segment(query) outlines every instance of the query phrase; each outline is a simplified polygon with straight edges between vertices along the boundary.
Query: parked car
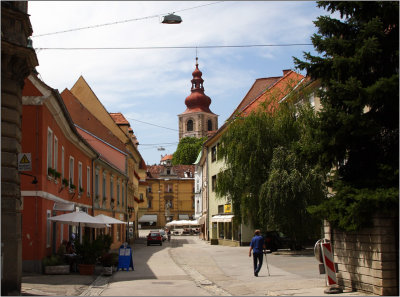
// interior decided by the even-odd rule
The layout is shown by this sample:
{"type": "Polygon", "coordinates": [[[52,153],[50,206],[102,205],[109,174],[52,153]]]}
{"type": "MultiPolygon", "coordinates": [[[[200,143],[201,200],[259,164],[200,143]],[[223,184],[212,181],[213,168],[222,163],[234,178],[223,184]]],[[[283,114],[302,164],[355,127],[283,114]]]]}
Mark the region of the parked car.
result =
{"type": "Polygon", "coordinates": [[[283,234],[282,232],[276,231],[268,231],[263,235],[264,237],[265,244],[267,250],[271,250],[273,252],[278,250],[279,249],[289,249],[293,250],[295,249],[299,249],[299,246],[293,241],[288,237],[283,234]]]}
{"type": "Polygon", "coordinates": [[[161,229],[159,231],[162,237],[162,241],[165,241],[167,239],[167,235],[165,230],[161,229]]]}
{"type": "Polygon", "coordinates": [[[159,231],[150,231],[150,232],[147,237],[147,246],[149,246],[151,244],[160,244],[158,245],[162,246],[162,236],[159,231]]]}

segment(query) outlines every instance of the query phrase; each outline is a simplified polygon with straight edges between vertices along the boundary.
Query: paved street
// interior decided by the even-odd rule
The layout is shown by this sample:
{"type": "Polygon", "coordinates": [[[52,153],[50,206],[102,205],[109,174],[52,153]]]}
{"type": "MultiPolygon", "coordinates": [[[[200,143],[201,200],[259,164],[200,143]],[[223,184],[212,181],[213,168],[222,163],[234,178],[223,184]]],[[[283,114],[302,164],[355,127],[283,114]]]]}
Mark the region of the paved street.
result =
{"type": "MultiPolygon", "coordinates": [[[[81,276],[76,274],[66,275],[49,275],[25,276],[22,281],[23,295],[92,296],[236,296],[240,295],[257,296],[295,295],[312,296],[324,295],[325,284],[324,275],[320,275],[318,271],[318,264],[312,253],[308,252],[301,255],[294,255],[286,251],[267,255],[268,268],[264,259],[264,264],[258,277],[253,276],[252,259],[248,257],[249,247],[231,247],[211,245],[195,236],[172,236],[171,242],[164,242],[162,246],[147,246],[144,239],[138,240],[133,247],[133,255],[135,270],[114,272],[111,277],[103,276],[81,276]]],[[[344,292],[339,296],[366,295],[356,292],[344,292]]]]}
{"type": "MultiPolygon", "coordinates": [[[[163,246],[146,246],[144,242],[135,245],[134,256],[135,271],[125,271],[114,273],[108,285],[100,292],[100,296],[110,296],[114,295],[127,296],[151,295],[156,296],[205,296],[225,296],[250,295],[254,296],[269,295],[324,295],[325,284],[324,275],[320,275],[318,271],[318,264],[313,255],[290,255],[282,253],[268,255],[268,268],[265,261],[258,278],[253,276],[252,259],[248,257],[249,247],[235,247],[213,246],[201,240],[196,236],[173,236],[171,242],[164,242],[163,246]]],[[[339,295],[353,295],[358,293],[344,293],[339,295]]]]}

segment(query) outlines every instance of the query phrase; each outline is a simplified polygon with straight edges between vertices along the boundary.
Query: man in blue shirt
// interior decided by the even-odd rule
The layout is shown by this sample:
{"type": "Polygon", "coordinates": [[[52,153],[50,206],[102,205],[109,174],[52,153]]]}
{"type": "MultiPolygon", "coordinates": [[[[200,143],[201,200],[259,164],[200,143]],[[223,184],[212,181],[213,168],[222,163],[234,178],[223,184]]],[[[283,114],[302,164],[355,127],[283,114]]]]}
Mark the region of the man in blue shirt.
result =
{"type": "Polygon", "coordinates": [[[253,249],[253,256],[254,274],[257,278],[260,270],[262,266],[263,258],[263,249],[265,249],[265,246],[264,239],[260,234],[260,230],[256,229],[258,230],[255,230],[255,234],[250,244],[249,255],[250,258],[251,256],[251,252],[253,249]]]}

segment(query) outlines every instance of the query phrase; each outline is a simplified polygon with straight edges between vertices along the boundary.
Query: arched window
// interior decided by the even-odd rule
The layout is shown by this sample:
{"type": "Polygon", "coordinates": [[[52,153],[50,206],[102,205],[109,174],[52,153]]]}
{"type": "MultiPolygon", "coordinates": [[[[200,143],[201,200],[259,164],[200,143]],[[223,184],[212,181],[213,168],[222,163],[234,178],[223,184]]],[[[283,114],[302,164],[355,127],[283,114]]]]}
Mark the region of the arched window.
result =
{"type": "Polygon", "coordinates": [[[212,121],[210,120],[209,119],[207,123],[208,125],[208,131],[212,131],[213,130],[212,127],[212,121]]]}
{"type": "Polygon", "coordinates": [[[188,120],[187,125],[187,131],[193,131],[193,121],[192,120],[188,120]]]}

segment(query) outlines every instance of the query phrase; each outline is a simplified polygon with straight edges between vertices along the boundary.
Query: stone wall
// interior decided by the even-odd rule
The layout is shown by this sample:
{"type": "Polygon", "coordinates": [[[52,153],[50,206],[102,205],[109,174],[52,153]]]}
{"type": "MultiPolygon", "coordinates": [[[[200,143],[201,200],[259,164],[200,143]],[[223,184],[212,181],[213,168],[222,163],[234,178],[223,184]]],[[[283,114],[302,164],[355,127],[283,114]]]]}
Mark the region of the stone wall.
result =
{"type": "Polygon", "coordinates": [[[28,48],[28,37],[33,33],[27,12],[27,2],[1,1],[1,25],[2,29],[1,44],[1,144],[1,245],[1,295],[20,295],[21,289],[22,263],[22,243],[21,239],[22,229],[22,219],[20,210],[22,203],[20,189],[20,180],[18,172],[17,159],[18,155],[21,151],[21,143],[22,89],[24,84],[24,80],[38,63],[35,52],[32,48],[28,48]]]}
{"type": "Polygon", "coordinates": [[[325,222],[325,238],[332,242],[334,255],[334,260],[337,265],[338,269],[337,273],[338,283],[341,287],[355,291],[361,291],[381,295],[398,295],[399,277],[399,262],[398,253],[399,249],[398,226],[398,213],[391,216],[377,215],[372,218],[373,227],[369,228],[365,228],[356,232],[346,232],[330,228],[329,223],[325,222]]]}

